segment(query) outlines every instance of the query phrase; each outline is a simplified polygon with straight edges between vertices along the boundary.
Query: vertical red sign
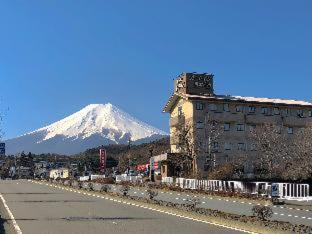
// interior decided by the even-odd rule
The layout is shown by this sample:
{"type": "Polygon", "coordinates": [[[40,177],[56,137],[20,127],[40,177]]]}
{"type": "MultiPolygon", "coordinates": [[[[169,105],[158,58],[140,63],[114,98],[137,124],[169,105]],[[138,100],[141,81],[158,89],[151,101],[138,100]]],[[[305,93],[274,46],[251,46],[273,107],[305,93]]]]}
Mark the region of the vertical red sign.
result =
{"type": "Polygon", "coordinates": [[[104,149],[100,149],[100,153],[99,151],[100,157],[100,170],[102,174],[104,174],[106,167],[107,156],[106,155],[106,150],[104,149]]]}

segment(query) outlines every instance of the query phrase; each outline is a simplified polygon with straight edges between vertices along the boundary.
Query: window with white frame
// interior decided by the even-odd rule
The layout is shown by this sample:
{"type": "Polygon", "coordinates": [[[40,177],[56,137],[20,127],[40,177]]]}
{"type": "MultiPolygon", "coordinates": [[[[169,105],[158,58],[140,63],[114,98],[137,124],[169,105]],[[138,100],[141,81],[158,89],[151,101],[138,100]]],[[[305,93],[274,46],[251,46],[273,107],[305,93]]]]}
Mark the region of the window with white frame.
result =
{"type": "Polygon", "coordinates": [[[197,121],[196,126],[197,129],[203,129],[204,127],[204,123],[201,121],[197,121]]]}
{"type": "Polygon", "coordinates": [[[217,109],[217,105],[213,103],[209,104],[209,110],[214,111],[218,110],[217,109]]]}
{"type": "Polygon", "coordinates": [[[288,127],[287,131],[289,135],[290,134],[293,134],[294,132],[294,131],[293,127],[288,127]]]}
{"type": "Polygon", "coordinates": [[[223,109],[225,112],[229,112],[230,111],[229,104],[228,103],[224,103],[223,105],[223,109]]]}
{"type": "Polygon", "coordinates": [[[303,118],[304,116],[304,111],[302,110],[297,110],[297,113],[298,117],[303,118]]]}
{"type": "Polygon", "coordinates": [[[224,131],[230,131],[230,123],[225,123],[224,126],[224,131]]]}
{"type": "Polygon", "coordinates": [[[225,150],[227,151],[231,150],[231,143],[227,142],[225,142],[224,147],[225,150]]]}
{"type": "Polygon", "coordinates": [[[200,102],[197,102],[196,105],[196,110],[203,110],[204,108],[204,104],[200,102]]]}
{"type": "Polygon", "coordinates": [[[254,106],[249,106],[249,113],[255,113],[256,111],[256,107],[254,106]]]}
{"type": "Polygon", "coordinates": [[[243,124],[237,124],[236,127],[237,131],[245,131],[245,125],[243,124]]]}
{"type": "Polygon", "coordinates": [[[246,149],[246,144],[244,143],[238,143],[238,150],[241,151],[245,151],[246,149]]]}
{"type": "Polygon", "coordinates": [[[236,105],[236,112],[243,112],[243,106],[238,105],[237,107],[236,105]]]}
{"type": "Polygon", "coordinates": [[[280,109],[277,107],[275,107],[273,111],[274,111],[274,115],[280,115],[280,109]]]}
{"type": "Polygon", "coordinates": [[[182,116],[183,115],[183,111],[182,106],[179,106],[178,109],[178,116],[182,116]]]}
{"type": "Polygon", "coordinates": [[[262,107],[261,112],[262,114],[267,115],[269,112],[268,108],[266,107],[262,107]]]}

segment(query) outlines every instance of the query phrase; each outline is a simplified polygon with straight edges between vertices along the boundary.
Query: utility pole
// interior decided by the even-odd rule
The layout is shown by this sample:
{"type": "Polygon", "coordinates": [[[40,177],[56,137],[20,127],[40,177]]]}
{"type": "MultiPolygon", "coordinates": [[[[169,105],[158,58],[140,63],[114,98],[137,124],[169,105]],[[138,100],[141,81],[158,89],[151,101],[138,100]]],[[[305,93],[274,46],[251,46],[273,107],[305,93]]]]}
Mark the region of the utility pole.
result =
{"type": "Polygon", "coordinates": [[[130,151],[131,147],[131,137],[130,135],[128,142],[128,164],[127,173],[129,173],[131,161],[131,155],[130,151]]]}

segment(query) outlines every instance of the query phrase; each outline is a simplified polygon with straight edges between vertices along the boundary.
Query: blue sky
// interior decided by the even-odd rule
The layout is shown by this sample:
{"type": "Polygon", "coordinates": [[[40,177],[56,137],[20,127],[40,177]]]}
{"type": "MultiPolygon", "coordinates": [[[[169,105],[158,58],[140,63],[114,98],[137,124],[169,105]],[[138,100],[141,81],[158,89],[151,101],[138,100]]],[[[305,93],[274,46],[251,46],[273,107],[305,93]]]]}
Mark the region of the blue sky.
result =
{"type": "Polygon", "coordinates": [[[10,0],[1,2],[0,11],[0,109],[5,115],[3,125],[5,132],[5,138],[10,138],[49,124],[79,110],[90,103],[103,103],[110,102],[140,119],[163,130],[168,131],[168,115],[160,113],[172,91],[174,78],[183,71],[210,72],[215,74],[215,88],[217,93],[250,96],[260,96],[311,100],[312,74],[312,1],[269,1],[231,0],[199,1],[167,0],[151,1],[79,0],[31,1],[10,0]]]}

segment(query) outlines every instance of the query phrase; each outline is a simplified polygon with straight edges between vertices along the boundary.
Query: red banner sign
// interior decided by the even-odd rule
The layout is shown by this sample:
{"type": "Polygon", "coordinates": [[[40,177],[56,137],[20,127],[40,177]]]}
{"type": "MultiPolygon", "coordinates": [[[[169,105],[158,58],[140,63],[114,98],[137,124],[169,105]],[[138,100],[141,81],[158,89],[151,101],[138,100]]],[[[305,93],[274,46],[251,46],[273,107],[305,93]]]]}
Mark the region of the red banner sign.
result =
{"type": "Polygon", "coordinates": [[[107,159],[106,150],[104,149],[100,149],[100,153],[99,151],[100,157],[100,169],[101,173],[104,173],[106,168],[106,163],[107,159]]]}
{"type": "Polygon", "coordinates": [[[149,164],[144,164],[142,165],[137,165],[137,170],[140,171],[146,171],[148,168],[149,164]]]}

